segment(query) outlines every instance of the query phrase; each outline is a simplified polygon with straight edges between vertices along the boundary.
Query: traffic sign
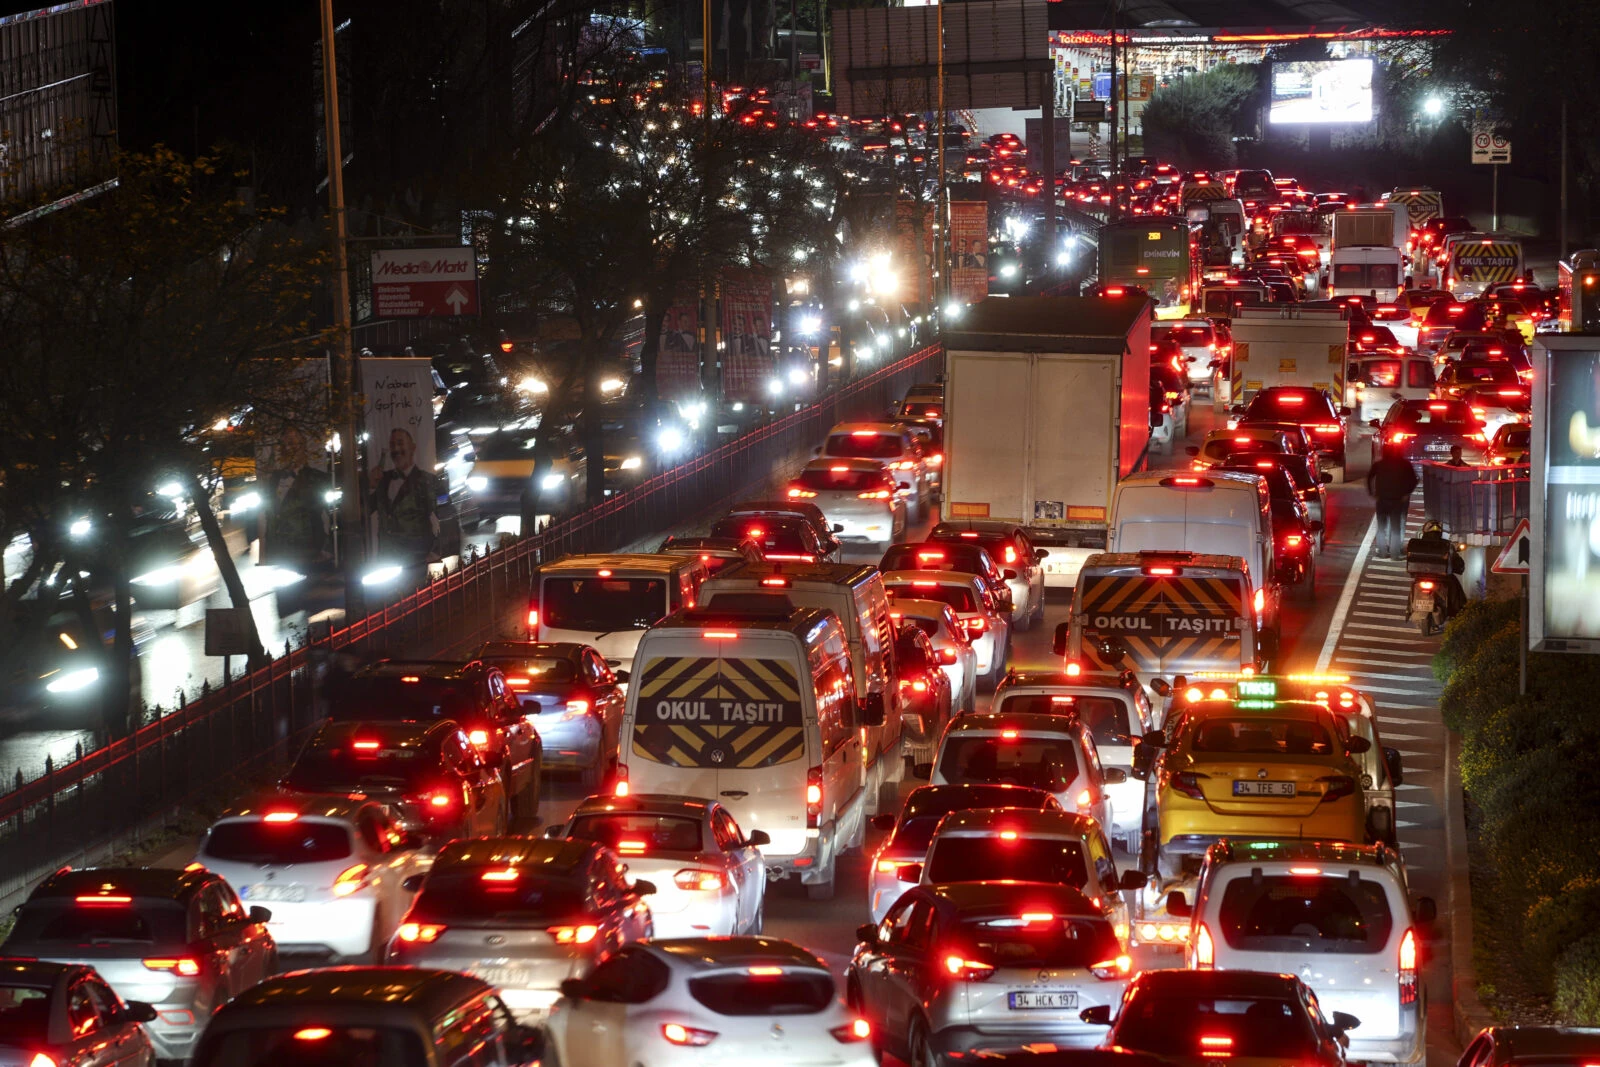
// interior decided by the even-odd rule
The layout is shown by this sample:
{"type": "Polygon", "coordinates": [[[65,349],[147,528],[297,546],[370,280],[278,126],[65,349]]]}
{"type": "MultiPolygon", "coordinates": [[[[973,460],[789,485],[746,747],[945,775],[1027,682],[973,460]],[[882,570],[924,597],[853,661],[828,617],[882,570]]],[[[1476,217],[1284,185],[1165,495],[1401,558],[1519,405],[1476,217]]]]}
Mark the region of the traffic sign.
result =
{"type": "Polygon", "coordinates": [[[1471,162],[1475,164],[1508,164],[1511,160],[1511,145],[1508,138],[1495,131],[1492,123],[1484,122],[1474,122],[1472,130],[1471,162]]]}
{"type": "Polygon", "coordinates": [[[1531,538],[1529,520],[1525,517],[1516,526],[1509,540],[1496,558],[1491,568],[1493,572],[1511,574],[1528,574],[1531,551],[1531,538]]]}
{"type": "Polygon", "coordinates": [[[372,306],[374,316],[381,318],[410,317],[437,317],[475,315],[479,313],[478,291],[474,249],[466,246],[439,248],[385,249],[372,254],[372,306]]]}

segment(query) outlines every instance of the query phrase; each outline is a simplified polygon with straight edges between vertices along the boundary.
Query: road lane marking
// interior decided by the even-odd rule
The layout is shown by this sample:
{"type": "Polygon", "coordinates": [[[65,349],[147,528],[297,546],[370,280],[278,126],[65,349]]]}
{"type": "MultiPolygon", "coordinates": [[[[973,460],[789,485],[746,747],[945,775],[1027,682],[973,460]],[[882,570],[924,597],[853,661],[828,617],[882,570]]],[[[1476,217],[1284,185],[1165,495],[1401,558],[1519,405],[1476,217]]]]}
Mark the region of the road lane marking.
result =
{"type": "Polygon", "coordinates": [[[1321,672],[1326,670],[1331,660],[1361,580],[1362,573],[1376,536],[1377,523],[1375,515],[1370,521],[1336,606],[1324,644],[1317,660],[1316,671],[1321,672]]]}

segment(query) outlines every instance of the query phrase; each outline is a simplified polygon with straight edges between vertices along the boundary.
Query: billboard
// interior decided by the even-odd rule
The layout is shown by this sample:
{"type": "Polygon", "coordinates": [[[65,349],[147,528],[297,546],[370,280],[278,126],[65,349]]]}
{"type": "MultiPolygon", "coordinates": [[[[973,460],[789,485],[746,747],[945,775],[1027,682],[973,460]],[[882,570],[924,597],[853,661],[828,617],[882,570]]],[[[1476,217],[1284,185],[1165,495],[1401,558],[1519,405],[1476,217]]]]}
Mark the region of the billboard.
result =
{"type": "Polygon", "coordinates": [[[987,260],[989,249],[986,201],[954,201],[950,204],[951,220],[951,247],[949,252],[951,268],[950,294],[953,300],[963,304],[975,304],[987,296],[988,271],[987,260]]]}
{"type": "Polygon", "coordinates": [[[379,318],[420,317],[447,317],[479,314],[475,250],[469,246],[435,248],[387,249],[372,253],[371,266],[373,312],[379,318]]]}
{"type": "Polygon", "coordinates": [[[1373,119],[1373,61],[1369,59],[1274,62],[1271,67],[1271,89],[1268,122],[1274,124],[1366,123],[1373,119]]]}
{"type": "Polygon", "coordinates": [[[699,308],[696,295],[692,291],[679,294],[674,304],[665,311],[660,331],[656,364],[657,394],[663,401],[697,400],[701,392],[701,360],[699,331],[699,308]]]}
{"type": "Polygon", "coordinates": [[[759,401],[765,398],[768,385],[775,378],[776,366],[771,350],[773,293],[771,277],[755,271],[731,270],[724,272],[721,291],[721,322],[723,334],[722,381],[724,397],[730,400],[759,401]]]}
{"type": "Polygon", "coordinates": [[[1600,338],[1581,336],[1539,336],[1534,351],[1533,427],[1530,474],[1530,523],[1533,536],[1530,563],[1530,647],[1545,651],[1600,652],[1600,338]]]}
{"type": "Polygon", "coordinates": [[[433,420],[433,383],[431,361],[425,358],[367,358],[360,359],[361,387],[364,402],[363,425],[367,438],[370,549],[374,556],[416,562],[428,556],[435,546],[442,528],[436,511],[442,494],[448,503],[448,490],[436,475],[436,445],[433,420]]]}

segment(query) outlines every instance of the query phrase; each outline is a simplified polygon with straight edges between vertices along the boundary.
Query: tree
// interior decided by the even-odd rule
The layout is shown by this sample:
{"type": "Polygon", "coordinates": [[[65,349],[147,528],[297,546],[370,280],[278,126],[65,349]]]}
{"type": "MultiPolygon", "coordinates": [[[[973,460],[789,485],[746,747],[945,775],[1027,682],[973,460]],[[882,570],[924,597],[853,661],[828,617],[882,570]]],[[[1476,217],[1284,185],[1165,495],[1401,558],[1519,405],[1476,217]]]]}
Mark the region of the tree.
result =
{"type": "Polygon", "coordinates": [[[117,737],[134,725],[126,697],[132,660],[130,538],[139,522],[168,504],[153,490],[170,480],[194,506],[235,606],[248,612],[247,598],[210,507],[212,426],[259,403],[264,411],[282,410],[300,358],[316,340],[310,321],[322,259],[272,211],[247,212],[235,193],[243,174],[219,158],[186,159],[167,149],[121,157],[118,188],[8,232],[0,243],[0,328],[7,340],[0,369],[0,531],[8,540],[20,531],[30,537],[34,563],[5,592],[14,607],[35,584],[30,580],[62,560],[111,586],[114,613],[105,714],[106,731],[117,737]],[[82,514],[95,516],[93,538],[71,538],[64,524],[82,514]]]}
{"type": "Polygon", "coordinates": [[[1141,115],[1146,154],[1173,158],[1184,168],[1226,168],[1235,162],[1234,138],[1253,127],[1261,86],[1259,65],[1223,64],[1205,72],[1183,77],[1155,90],[1141,115]]]}

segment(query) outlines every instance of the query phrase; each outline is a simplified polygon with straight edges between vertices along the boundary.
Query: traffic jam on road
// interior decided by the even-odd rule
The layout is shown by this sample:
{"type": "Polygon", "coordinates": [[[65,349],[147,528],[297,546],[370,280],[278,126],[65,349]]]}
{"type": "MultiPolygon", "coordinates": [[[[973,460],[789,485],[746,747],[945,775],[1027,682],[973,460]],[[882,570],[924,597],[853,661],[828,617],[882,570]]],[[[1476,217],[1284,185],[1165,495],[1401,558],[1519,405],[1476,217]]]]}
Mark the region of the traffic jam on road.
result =
{"type": "MultiPolygon", "coordinates": [[[[658,552],[568,556],[541,567],[505,633],[462,660],[382,659],[338,679],[322,723],[275,787],[239,796],[205,833],[146,867],[63,868],[31,891],[0,951],[0,1041],[38,1052],[26,1067],[71,1063],[652,1065],[1068,1063],[1089,1048],[1131,1063],[1445,1063],[1452,1039],[1430,1031],[1430,996],[1448,996],[1442,946],[1444,757],[1426,657],[1462,597],[1452,545],[1409,513],[1421,463],[1514,466],[1527,461],[1531,336],[1557,316],[1557,297],[1527,282],[1519,248],[1444,214],[1440,198],[1402,189],[1367,205],[1255,171],[1187,173],[1153,160],[1118,171],[1077,163],[1055,183],[1063,203],[1108,203],[1129,215],[1100,229],[1098,276],[1086,295],[990,298],[944,323],[942,369],[885,412],[838,423],[807,460],[692,528],[661,532],[658,552]]],[[[964,153],[985,181],[1038,197],[1008,141],[964,153]]]]}

